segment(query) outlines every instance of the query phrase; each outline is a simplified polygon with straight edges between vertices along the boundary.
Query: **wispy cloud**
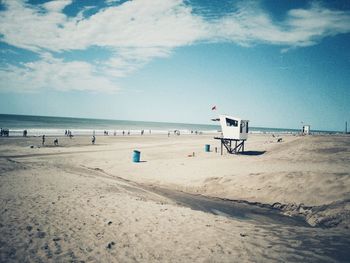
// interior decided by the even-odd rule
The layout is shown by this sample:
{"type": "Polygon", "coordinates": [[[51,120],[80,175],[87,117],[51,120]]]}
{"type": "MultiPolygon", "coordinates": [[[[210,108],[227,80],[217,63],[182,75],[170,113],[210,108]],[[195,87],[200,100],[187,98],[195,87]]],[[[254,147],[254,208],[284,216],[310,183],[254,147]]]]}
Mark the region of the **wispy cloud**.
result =
{"type": "Polygon", "coordinates": [[[213,26],[216,27],[216,38],[234,42],[243,45],[250,45],[258,43],[265,43],[274,45],[278,45],[286,47],[303,47],[317,44],[322,39],[329,36],[333,36],[338,34],[350,32],[350,12],[331,10],[324,8],[318,4],[314,4],[308,9],[295,9],[288,12],[284,21],[278,23],[274,22],[269,14],[263,11],[256,5],[244,5],[238,11],[218,20],[213,26]]]}
{"type": "Polygon", "coordinates": [[[93,91],[114,92],[119,90],[118,85],[114,84],[108,77],[95,71],[95,67],[89,63],[79,61],[65,62],[61,59],[53,58],[50,53],[41,53],[41,60],[36,61],[36,62],[24,63],[19,66],[7,65],[0,69],[1,88],[5,91],[13,91],[32,92],[36,90],[45,89],[49,90],[53,89],[65,91],[69,90],[86,91],[93,91]]]}
{"type": "Polygon", "coordinates": [[[47,2],[42,5],[47,11],[52,12],[61,12],[64,8],[72,3],[72,0],[58,0],[54,1],[47,2]]]}
{"type": "MultiPolygon", "coordinates": [[[[63,13],[64,8],[73,2],[69,0],[58,0],[49,2],[39,6],[33,6],[19,0],[4,1],[7,10],[1,11],[0,22],[0,28],[1,40],[11,45],[39,53],[58,52],[63,52],[75,50],[84,50],[92,46],[97,46],[109,49],[112,55],[108,60],[101,63],[90,63],[78,61],[69,62],[44,55],[39,61],[18,66],[2,66],[0,72],[1,80],[6,79],[6,87],[11,87],[15,90],[28,88],[32,90],[49,87],[60,90],[74,89],[83,90],[111,90],[116,89],[114,84],[117,78],[129,74],[143,66],[154,58],[169,56],[174,48],[204,42],[231,42],[246,46],[264,43],[279,45],[284,49],[314,45],[326,37],[350,32],[350,12],[327,9],[318,4],[311,5],[309,9],[295,9],[288,12],[284,21],[274,22],[272,18],[256,4],[249,4],[241,5],[237,11],[216,19],[207,20],[199,14],[194,14],[190,6],[185,4],[182,0],[158,0],[146,1],[142,0],[128,1],[117,6],[109,6],[89,17],[84,17],[83,10],[75,17],[69,17],[63,13]],[[56,71],[62,73],[59,77],[52,73],[56,71]]],[[[5,85],[1,83],[0,89],[4,89],[5,85]]]]}

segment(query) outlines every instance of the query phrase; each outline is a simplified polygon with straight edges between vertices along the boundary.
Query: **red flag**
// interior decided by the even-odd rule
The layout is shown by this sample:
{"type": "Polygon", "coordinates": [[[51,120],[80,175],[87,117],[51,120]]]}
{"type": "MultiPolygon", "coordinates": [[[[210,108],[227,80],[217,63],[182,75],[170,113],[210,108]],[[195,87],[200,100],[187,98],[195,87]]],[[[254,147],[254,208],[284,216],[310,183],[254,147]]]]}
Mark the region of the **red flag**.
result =
{"type": "Polygon", "coordinates": [[[212,110],[216,110],[216,106],[214,106],[213,105],[212,110]]]}

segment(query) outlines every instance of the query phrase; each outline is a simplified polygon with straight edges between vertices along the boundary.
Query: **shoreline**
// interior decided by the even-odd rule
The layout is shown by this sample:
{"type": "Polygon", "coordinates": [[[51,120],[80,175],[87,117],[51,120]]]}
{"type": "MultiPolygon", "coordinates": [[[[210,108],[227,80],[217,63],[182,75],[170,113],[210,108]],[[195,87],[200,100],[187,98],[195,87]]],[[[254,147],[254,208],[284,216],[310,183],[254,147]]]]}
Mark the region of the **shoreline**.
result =
{"type": "MultiPolygon", "coordinates": [[[[95,135],[100,136],[127,136],[128,131],[132,135],[141,135],[141,131],[145,131],[144,132],[143,136],[154,135],[167,135],[169,131],[172,135],[174,131],[179,131],[181,135],[197,135],[196,132],[200,135],[205,134],[221,134],[216,130],[198,130],[176,129],[164,129],[160,130],[152,129],[154,130],[146,129],[59,129],[45,128],[39,129],[18,128],[14,129],[9,129],[10,136],[0,136],[0,137],[24,137],[23,132],[25,129],[28,133],[26,137],[36,137],[41,136],[45,133],[45,136],[66,136],[64,131],[71,131],[73,136],[92,136],[95,132],[95,135]],[[108,132],[108,135],[104,135],[104,132],[108,132]],[[121,134],[124,130],[125,135],[121,134]]],[[[249,134],[265,134],[270,135],[274,134],[279,135],[301,135],[301,132],[298,130],[287,130],[272,128],[262,128],[260,131],[259,128],[253,128],[257,130],[249,131],[249,134]]],[[[323,131],[313,131],[311,135],[349,135],[341,132],[323,131]]]]}

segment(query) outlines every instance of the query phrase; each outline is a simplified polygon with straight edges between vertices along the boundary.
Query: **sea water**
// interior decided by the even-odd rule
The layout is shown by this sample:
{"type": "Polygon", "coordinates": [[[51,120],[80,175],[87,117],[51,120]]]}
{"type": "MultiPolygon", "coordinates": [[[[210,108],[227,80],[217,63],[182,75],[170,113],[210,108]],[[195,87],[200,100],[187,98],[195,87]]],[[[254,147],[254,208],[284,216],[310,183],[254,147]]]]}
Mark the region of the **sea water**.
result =
{"type": "MultiPolygon", "coordinates": [[[[4,129],[9,129],[10,133],[10,136],[22,136],[24,130],[27,130],[29,136],[40,136],[44,134],[47,136],[64,136],[67,129],[75,136],[84,135],[103,135],[105,131],[110,135],[122,135],[123,131],[127,134],[129,131],[131,135],[140,135],[141,130],[144,130],[144,134],[166,134],[175,130],[180,131],[180,134],[203,133],[217,133],[220,129],[220,125],[193,124],[160,122],[153,122],[122,120],[93,119],[85,118],[52,117],[42,116],[12,115],[4,114],[0,114],[0,127],[4,129]]],[[[301,130],[291,129],[265,128],[256,127],[250,127],[250,133],[297,133],[301,130]]]]}

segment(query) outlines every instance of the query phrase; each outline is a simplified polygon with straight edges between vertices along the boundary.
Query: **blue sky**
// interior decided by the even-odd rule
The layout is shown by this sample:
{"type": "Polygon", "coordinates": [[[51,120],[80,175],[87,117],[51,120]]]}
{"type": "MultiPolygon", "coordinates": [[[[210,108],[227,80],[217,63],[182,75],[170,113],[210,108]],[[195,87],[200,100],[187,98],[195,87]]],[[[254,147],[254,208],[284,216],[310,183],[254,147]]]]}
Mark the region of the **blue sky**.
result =
{"type": "Polygon", "coordinates": [[[128,1],[108,0],[102,1],[84,0],[39,1],[3,0],[0,5],[0,113],[121,119],[194,123],[210,123],[210,118],[219,113],[225,113],[249,119],[252,126],[299,128],[301,122],[310,123],[313,129],[328,130],[343,130],[345,121],[350,122],[350,1],[258,1],[204,0],[142,0],[128,1]],[[213,105],[217,106],[217,112],[210,111],[213,105]]]}

